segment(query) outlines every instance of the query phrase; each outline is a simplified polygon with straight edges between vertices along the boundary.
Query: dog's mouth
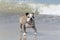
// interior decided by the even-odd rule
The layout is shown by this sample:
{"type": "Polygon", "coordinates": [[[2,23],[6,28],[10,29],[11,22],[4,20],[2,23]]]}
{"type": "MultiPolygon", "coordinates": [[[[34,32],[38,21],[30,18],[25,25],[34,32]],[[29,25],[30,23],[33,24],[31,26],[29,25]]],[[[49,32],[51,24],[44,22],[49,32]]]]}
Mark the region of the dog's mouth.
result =
{"type": "Polygon", "coordinates": [[[33,26],[33,22],[31,21],[25,23],[28,23],[26,24],[33,26]]]}

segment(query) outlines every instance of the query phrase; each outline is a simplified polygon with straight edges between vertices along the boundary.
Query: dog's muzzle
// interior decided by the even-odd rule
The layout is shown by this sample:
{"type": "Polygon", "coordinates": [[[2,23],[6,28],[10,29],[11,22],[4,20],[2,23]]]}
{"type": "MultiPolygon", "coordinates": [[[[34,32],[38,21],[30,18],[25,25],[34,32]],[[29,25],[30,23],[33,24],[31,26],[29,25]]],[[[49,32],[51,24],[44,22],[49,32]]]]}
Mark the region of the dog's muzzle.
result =
{"type": "Polygon", "coordinates": [[[29,18],[28,17],[27,22],[32,22],[33,20],[33,18],[29,18]]]}

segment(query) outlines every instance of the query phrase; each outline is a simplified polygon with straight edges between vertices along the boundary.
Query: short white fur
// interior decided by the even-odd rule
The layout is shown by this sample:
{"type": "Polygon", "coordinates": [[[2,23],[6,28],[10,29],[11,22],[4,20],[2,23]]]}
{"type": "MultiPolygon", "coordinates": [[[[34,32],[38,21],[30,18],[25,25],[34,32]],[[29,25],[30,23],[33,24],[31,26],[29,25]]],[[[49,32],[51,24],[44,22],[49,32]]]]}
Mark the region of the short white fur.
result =
{"type": "Polygon", "coordinates": [[[27,15],[30,17],[28,18],[27,17],[27,22],[31,20],[29,19],[32,18],[33,15],[31,14],[27,15]]]}

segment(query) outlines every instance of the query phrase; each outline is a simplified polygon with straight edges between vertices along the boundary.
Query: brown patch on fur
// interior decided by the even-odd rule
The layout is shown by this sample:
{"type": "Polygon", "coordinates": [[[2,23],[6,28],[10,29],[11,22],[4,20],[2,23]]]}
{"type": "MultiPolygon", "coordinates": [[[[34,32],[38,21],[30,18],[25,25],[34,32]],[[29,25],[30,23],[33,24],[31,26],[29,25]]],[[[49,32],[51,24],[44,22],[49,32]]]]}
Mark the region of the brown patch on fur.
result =
{"type": "Polygon", "coordinates": [[[25,24],[26,23],[27,17],[25,14],[24,16],[20,17],[20,21],[19,19],[20,23],[21,24],[25,24]]]}

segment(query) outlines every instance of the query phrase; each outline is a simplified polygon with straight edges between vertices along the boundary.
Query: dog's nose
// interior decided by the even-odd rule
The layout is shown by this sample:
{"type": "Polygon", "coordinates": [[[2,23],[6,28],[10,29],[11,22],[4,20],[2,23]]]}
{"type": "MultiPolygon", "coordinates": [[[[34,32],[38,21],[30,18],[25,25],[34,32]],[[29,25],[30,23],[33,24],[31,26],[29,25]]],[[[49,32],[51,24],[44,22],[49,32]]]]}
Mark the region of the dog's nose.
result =
{"type": "Polygon", "coordinates": [[[30,20],[32,21],[32,17],[30,20]]]}

